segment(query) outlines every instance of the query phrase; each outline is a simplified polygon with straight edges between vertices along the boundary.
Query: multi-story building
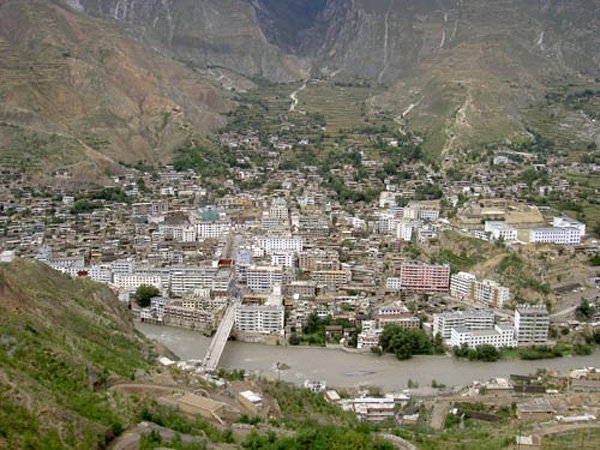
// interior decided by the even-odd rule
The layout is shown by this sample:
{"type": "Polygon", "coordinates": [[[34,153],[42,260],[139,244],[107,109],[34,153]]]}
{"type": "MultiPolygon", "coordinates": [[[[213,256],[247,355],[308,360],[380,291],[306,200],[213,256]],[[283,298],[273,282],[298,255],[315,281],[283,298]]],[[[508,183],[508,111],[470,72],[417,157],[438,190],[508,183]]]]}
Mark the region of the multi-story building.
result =
{"type": "Polygon", "coordinates": [[[154,273],[146,273],[136,272],[138,273],[124,274],[114,274],[113,284],[117,287],[128,289],[136,289],[143,285],[153,286],[158,289],[162,289],[162,280],[161,276],[154,273]]]}
{"type": "Polygon", "coordinates": [[[501,307],[510,300],[510,292],[509,288],[501,286],[496,282],[492,280],[488,280],[478,281],[474,275],[464,272],[460,272],[451,276],[450,293],[453,297],[466,301],[482,303],[492,307],[501,307]]]}
{"type": "Polygon", "coordinates": [[[319,271],[313,271],[311,274],[311,279],[319,285],[324,285],[332,288],[336,288],[349,283],[351,280],[351,272],[346,270],[323,270],[319,271]]]}
{"type": "Polygon", "coordinates": [[[255,238],[254,242],[256,247],[263,249],[266,254],[270,254],[274,252],[287,251],[298,253],[302,252],[304,244],[304,240],[299,237],[289,237],[267,236],[255,238]]]}
{"type": "Polygon", "coordinates": [[[547,342],[550,323],[549,314],[546,307],[541,305],[536,306],[528,305],[519,305],[515,311],[515,332],[516,340],[519,345],[536,344],[543,344],[547,342]]]}
{"type": "Polygon", "coordinates": [[[271,255],[271,265],[276,266],[281,266],[290,268],[295,267],[295,254],[290,251],[284,252],[286,251],[281,251],[277,252],[273,252],[271,255]]]}
{"type": "Polygon", "coordinates": [[[566,228],[575,228],[579,230],[580,236],[582,239],[586,232],[586,224],[578,221],[570,217],[566,216],[562,216],[558,217],[553,217],[553,227],[566,228]]]}
{"type": "Polygon", "coordinates": [[[292,296],[297,295],[302,299],[311,298],[315,298],[316,294],[316,283],[313,281],[292,281],[288,286],[287,290],[288,294],[292,296]]]}
{"type": "Polygon", "coordinates": [[[406,263],[401,265],[400,270],[400,289],[415,292],[429,293],[440,292],[447,292],[449,289],[450,269],[449,265],[432,265],[413,263],[406,263]]]}
{"type": "Polygon", "coordinates": [[[250,266],[246,272],[247,284],[248,288],[255,292],[271,292],[275,285],[282,285],[283,281],[283,271],[282,267],[270,266],[250,266]]]}
{"type": "Polygon", "coordinates": [[[375,329],[373,330],[363,331],[362,333],[358,334],[357,339],[357,349],[362,349],[375,347],[379,346],[379,342],[382,329],[375,329]]]}
{"type": "Polygon", "coordinates": [[[468,311],[446,312],[434,315],[433,326],[433,333],[435,337],[438,333],[445,339],[450,339],[452,328],[464,328],[470,331],[492,329],[494,325],[494,317],[492,313],[475,310],[468,311]]]}
{"type": "Polygon", "coordinates": [[[236,330],[246,333],[275,334],[281,334],[284,327],[284,316],[285,310],[282,301],[282,296],[276,293],[268,296],[265,304],[242,304],[236,306],[235,315],[235,326],[236,330]]]}
{"type": "Polygon", "coordinates": [[[485,231],[490,234],[494,240],[502,240],[508,242],[513,241],[517,239],[517,230],[513,227],[505,222],[499,221],[485,221],[485,231]]]}
{"type": "Polygon", "coordinates": [[[466,343],[471,348],[476,348],[482,345],[491,345],[497,348],[510,347],[516,346],[516,342],[514,338],[514,327],[509,324],[496,324],[493,328],[482,330],[471,330],[465,327],[452,328],[451,332],[450,343],[451,347],[459,347],[466,343]]]}
{"type": "Polygon", "coordinates": [[[538,227],[530,229],[530,243],[548,243],[560,245],[580,245],[582,236],[579,228],[571,227],[538,227]]]}
{"type": "Polygon", "coordinates": [[[218,221],[212,222],[201,222],[196,224],[197,230],[197,236],[198,240],[213,239],[218,239],[228,234],[230,231],[231,226],[228,222],[218,221]]]}
{"type": "Polygon", "coordinates": [[[397,223],[396,228],[396,237],[404,241],[411,241],[415,229],[417,229],[424,224],[422,222],[413,220],[403,219],[397,223]]]}
{"type": "Polygon", "coordinates": [[[327,270],[339,270],[340,266],[339,255],[337,251],[314,249],[308,251],[304,251],[299,254],[299,268],[304,271],[327,270]]]}
{"type": "Polygon", "coordinates": [[[134,264],[133,260],[129,259],[121,259],[111,262],[111,268],[113,274],[130,274],[134,272],[134,264]]]}
{"type": "Polygon", "coordinates": [[[214,282],[218,269],[217,267],[209,266],[203,266],[199,267],[195,267],[175,268],[170,271],[170,290],[173,295],[181,295],[195,289],[204,288],[213,288],[214,282]]]}
{"type": "Polygon", "coordinates": [[[376,316],[379,328],[383,328],[390,323],[406,329],[413,328],[419,328],[420,324],[419,319],[410,313],[410,312],[403,303],[398,301],[383,305],[377,308],[376,316]]]}

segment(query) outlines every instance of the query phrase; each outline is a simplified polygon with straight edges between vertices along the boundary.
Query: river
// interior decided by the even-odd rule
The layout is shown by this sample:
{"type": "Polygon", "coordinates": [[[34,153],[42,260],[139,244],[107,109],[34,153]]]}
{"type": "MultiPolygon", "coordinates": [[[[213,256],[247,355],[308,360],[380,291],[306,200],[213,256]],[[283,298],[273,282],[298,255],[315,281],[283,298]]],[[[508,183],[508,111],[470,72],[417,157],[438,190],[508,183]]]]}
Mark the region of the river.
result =
{"type": "MultiPolygon", "coordinates": [[[[348,353],[341,350],[312,347],[289,347],[271,346],[229,341],[218,366],[233,369],[242,369],[271,378],[277,378],[276,363],[281,361],[290,367],[279,374],[280,379],[298,384],[307,379],[326,381],[329,386],[353,388],[362,385],[378,386],[387,391],[398,391],[406,388],[409,378],[423,386],[429,386],[433,379],[448,386],[465,385],[474,380],[485,381],[494,377],[507,377],[511,374],[530,374],[541,368],[564,370],[589,366],[600,366],[600,351],[588,356],[565,357],[547,360],[530,361],[516,360],[503,360],[493,363],[473,362],[446,356],[417,356],[405,361],[399,361],[392,355],[383,355],[348,353]]],[[[182,359],[202,359],[210,341],[207,337],[189,330],[138,323],[137,328],[148,337],[163,344],[182,359]]]]}

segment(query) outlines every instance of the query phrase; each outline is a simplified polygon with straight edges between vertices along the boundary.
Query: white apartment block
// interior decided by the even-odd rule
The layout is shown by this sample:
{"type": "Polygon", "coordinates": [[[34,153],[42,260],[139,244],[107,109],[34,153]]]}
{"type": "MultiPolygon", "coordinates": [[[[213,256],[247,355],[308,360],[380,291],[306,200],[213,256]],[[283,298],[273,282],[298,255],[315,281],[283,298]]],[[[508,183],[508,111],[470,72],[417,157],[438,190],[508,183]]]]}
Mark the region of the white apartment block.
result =
{"type": "Polygon", "coordinates": [[[472,348],[476,348],[482,345],[491,345],[497,348],[510,347],[515,347],[516,343],[514,336],[514,329],[512,325],[508,324],[496,324],[492,329],[478,330],[471,330],[465,327],[454,328],[451,330],[450,345],[453,347],[459,347],[465,344],[472,348]]]}
{"type": "Polygon", "coordinates": [[[494,317],[492,313],[474,310],[469,311],[447,312],[434,315],[433,326],[433,336],[440,334],[445,339],[451,339],[451,334],[453,328],[464,328],[470,331],[492,329],[494,325],[494,317]]]}
{"type": "Polygon", "coordinates": [[[399,291],[401,288],[401,281],[399,277],[388,277],[386,280],[386,290],[389,291],[399,291]]]}
{"type": "Polygon", "coordinates": [[[116,260],[111,263],[111,269],[114,274],[130,274],[134,272],[134,264],[133,260],[129,260],[119,259],[121,260],[116,260]]]}
{"type": "Polygon", "coordinates": [[[289,209],[287,203],[283,198],[277,198],[273,200],[273,201],[269,210],[269,215],[270,217],[280,221],[287,222],[289,221],[289,209]]]}
{"type": "Polygon", "coordinates": [[[204,288],[213,288],[218,269],[216,267],[208,266],[202,266],[204,267],[188,268],[175,268],[170,271],[170,290],[173,295],[181,295],[195,289],[204,288]]]}
{"type": "Polygon", "coordinates": [[[422,226],[422,222],[418,221],[414,221],[403,219],[397,223],[396,228],[396,237],[404,241],[411,241],[414,231],[415,230],[422,226]]]}
{"type": "Polygon", "coordinates": [[[485,221],[485,232],[491,233],[493,240],[503,240],[509,242],[513,241],[517,239],[517,230],[505,222],[499,221],[485,221]]]}
{"type": "Polygon", "coordinates": [[[292,252],[286,252],[283,251],[279,252],[275,252],[271,254],[271,266],[280,266],[292,268],[295,267],[295,254],[292,252]]]}
{"type": "Polygon", "coordinates": [[[218,239],[228,234],[230,231],[231,225],[227,222],[218,221],[214,222],[201,222],[196,224],[197,230],[197,234],[198,240],[213,239],[218,239]]]}
{"type": "Polygon", "coordinates": [[[577,245],[581,243],[581,236],[580,229],[578,228],[546,227],[540,227],[530,229],[530,243],[547,243],[561,245],[577,245]]]}
{"type": "Polygon", "coordinates": [[[254,241],[255,246],[264,250],[266,254],[270,254],[274,252],[289,251],[297,253],[302,252],[304,245],[304,240],[300,237],[287,237],[267,236],[265,237],[257,237],[254,241]]]}
{"type": "Polygon", "coordinates": [[[136,289],[143,285],[153,286],[160,290],[162,287],[162,280],[161,276],[153,273],[151,274],[142,273],[138,272],[139,273],[123,274],[114,274],[113,284],[117,287],[128,289],[136,289]]]}
{"type": "Polygon", "coordinates": [[[283,271],[282,267],[266,266],[251,266],[246,270],[247,284],[248,288],[255,292],[272,292],[274,285],[283,285],[283,271]]]}
{"type": "Polygon", "coordinates": [[[235,327],[238,331],[251,333],[274,334],[280,334],[284,327],[284,319],[285,309],[282,303],[282,295],[274,294],[269,296],[264,305],[237,305],[235,312],[235,327]]]}
{"type": "Polygon", "coordinates": [[[397,224],[399,220],[395,214],[390,212],[385,212],[380,215],[378,225],[378,229],[380,234],[390,234],[396,230],[397,224]]]}
{"type": "Polygon", "coordinates": [[[570,217],[566,216],[553,217],[553,227],[564,228],[577,228],[582,238],[586,233],[586,225],[570,217]]]}
{"type": "Polygon", "coordinates": [[[545,306],[519,305],[515,311],[515,332],[516,340],[519,345],[524,344],[543,344],[547,342],[550,323],[549,314],[545,306]]]}
{"type": "Polygon", "coordinates": [[[480,282],[474,275],[464,272],[460,272],[451,276],[450,289],[450,295],[461,300],[480,303],[493,307],[501,307],[505,304],[510,301],[510,292],[509,288],[501,286],[495,281],[486,279],[480,282]]]}

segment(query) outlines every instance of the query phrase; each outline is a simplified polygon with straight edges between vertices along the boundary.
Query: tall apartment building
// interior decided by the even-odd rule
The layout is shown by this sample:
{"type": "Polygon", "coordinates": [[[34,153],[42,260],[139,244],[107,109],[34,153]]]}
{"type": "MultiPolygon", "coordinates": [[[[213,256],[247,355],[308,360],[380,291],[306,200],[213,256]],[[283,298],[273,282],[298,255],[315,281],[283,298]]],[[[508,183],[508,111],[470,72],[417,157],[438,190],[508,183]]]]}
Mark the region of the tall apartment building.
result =
{"type": "Polygon", "coordinates": [[[285,310],[282,301],[282,296],[276,293],[268,296],[266,302],[262,304],[237,305],[235,312],[235,328],[239,331],[249,333],[274,334],[280,334],[284,327],[284,316],[285,310]]]}
{"type": "Polygon", "coordinates": [[[478,281],[474,275],[464,272],[460,272],[451,276],[450,289],[450,294],[454,297],[466,301],[482,303],[492,307],[501,307],[510,300],[510,291],[508,288],[501,286],[496,282],[492,280],[488,280],[478,281]]]}
{"type": "Polygon", "coordinates": [[[196,224],[197,230],[197,236],[198,240],[213,239],[218,239],[228,234],[230,231],[231,226],[228,222],[218,221],[213,222],[201,222],[196,224]]]}
{"type": "Polygon", "coordinates": [[[449,265],[432,265],[413,263],[406,263],[401,265],[400,270],[400,289],[416,292],[428,293],[439,292],[445,292],[449,291],[450,269],[449,265]]]}
{"type": "Polygon", "coordinates": [[[277,198],[273,200],[269,210],[269,217],[285,223],[289,223],[289,209],[286,200],[282,198],[277,198]]]}
{"type": "Polygon", "coordinates": [[[271,292],[274,286],[283,284],[283,271],[282,267],[266,266],[250,266],[246,272],[247,284],[248,288],[255,292],[271,292]]]}
{"type": "Polygon", "coordinates": [[[494,317],[492,313],[474,310],[467,310],[469,311],[447,312],[434,315],[433,326],[433,336],[440,334],[445,339],[451,339],[451,334],[453,328],[463,328],[470,331],[492,329],[494,325],[494,317]]]}
{"type": "Polygon", "coordinates": [[[548,243],[560,245],[579,245],[581,242],[581,233],[579,229],[574,227],[539,227],[530,229],[530,243],[548,243]]]}
{"type": "Polygon", "coordinates": [[[546,307],[541,305],[534,306],[528,305],[519,305],[515,311],[515,334],[516,340],[519,345],[526,344],[542,344],[547,342],[550,323],[549,314],[546,307]]]}

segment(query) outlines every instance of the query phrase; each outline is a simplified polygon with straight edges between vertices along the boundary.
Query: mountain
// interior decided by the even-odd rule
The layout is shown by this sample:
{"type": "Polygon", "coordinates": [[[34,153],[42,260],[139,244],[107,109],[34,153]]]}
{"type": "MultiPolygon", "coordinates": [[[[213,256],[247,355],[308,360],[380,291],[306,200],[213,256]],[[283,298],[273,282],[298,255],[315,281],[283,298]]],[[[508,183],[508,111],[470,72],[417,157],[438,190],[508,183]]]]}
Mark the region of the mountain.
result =
{"type": "MultiPolygon", "coordinates": [[[[261,77],[278,82],[305,78],[309,70],[312,76],[334,76],[338,79],[363,78],[386,85],[388,89],[368,102],[372,109],[389,110],[402,117],[404,126],[427,136],[425,147],[431,153],[501,142],[532,140],[528,108],[539,104],[550,90],[576,82],[595,82],[600,76],[600,3],[592,0],[504,0],[491,2],[483,0],[267,0],[155,0],[144,2],[121,0],[73,0],[83,12],[113,18],[127,27],[129,33],[201,68],[219,66],[253,77],[261,77]]],[[[590,128],[590,124],[575,111],[569,111],[566,123],[543,125],[549,129],[564,127],[567,134],[577,134],[582,127],[590,128]]],[[[591,129],[582,140],[600,141],[600,130],[591,129]]]]}
{"type": "Polygon", "coordinates": [[[38,168],[43,160],[45,169],[66,168],[83,177],[115,168],[117,162],[168,160],[171,150],[192,135],[205,135],[225,123],[220,113],[230,109],[230,102],[219,86],[186,66],[136,41],[112,23],[80,14],[59,2],[36,0],[24,2],[16,0],[1,0],[0,5],[0,146],[2,150],[0,162],[26,170],[38,168]]]}
{"type": "Polygon", "coordinates": [[[600,77],[600,3],[591,0],[335,0],[85,0],[0,0],[0,144],[3,148],[0,163],[34,169],[47,160],[46,168],[66,167],[83,175],[116,169],[115,162],[169,161],[173,150],[186,141],[208,135],[226,122],[222,113],[233,108],[230,91],[251,89],[258,80],[279,83],[297,82],[312,77],[346,81],[365,79],[381,88],[364,103],[371,113],[381,111],[395,115],[401,127],[423,135],[425,152],[437,158],[442,152],[449,158],[494,144],[530,142],[538,135],[550,134],[558,145],[600,144],[600,126],[576,109],[557,103],[549,115],[544,101],[549,94],[570,95],[575,88],[597,90],[600,77]]]}

